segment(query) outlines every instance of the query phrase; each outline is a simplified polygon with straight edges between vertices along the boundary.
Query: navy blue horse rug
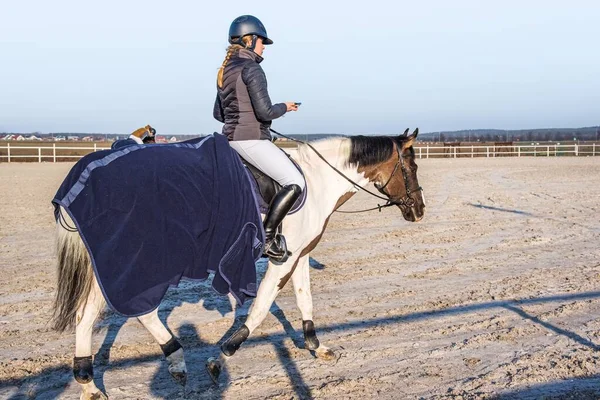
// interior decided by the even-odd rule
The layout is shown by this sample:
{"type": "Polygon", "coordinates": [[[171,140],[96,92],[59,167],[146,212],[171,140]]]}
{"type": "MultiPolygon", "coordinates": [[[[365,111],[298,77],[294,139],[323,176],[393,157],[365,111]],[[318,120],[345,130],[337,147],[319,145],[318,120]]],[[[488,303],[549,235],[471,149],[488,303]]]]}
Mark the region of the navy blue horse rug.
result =
{"type": "Polygon", "coordinates": [[[257,296],[255,261],[261,257],[264,237],[261,219],[248,172],[223,135],[215,135],[174,144],[133,145],[115,150],[101,151],[87,155],[74,166],[62,184],[53,200],[56,219],[61,218],[59,206],[64,207],[75,223],[90,255],[96,276],[107,302],[115,311],[126,316],[137,316],[150,312],[158,306],[169,286],[178,284],[181,278],[203,280],[214,272],[212,286],[220,294],[231,293],[241,304],[249,296],[257,296]]]}

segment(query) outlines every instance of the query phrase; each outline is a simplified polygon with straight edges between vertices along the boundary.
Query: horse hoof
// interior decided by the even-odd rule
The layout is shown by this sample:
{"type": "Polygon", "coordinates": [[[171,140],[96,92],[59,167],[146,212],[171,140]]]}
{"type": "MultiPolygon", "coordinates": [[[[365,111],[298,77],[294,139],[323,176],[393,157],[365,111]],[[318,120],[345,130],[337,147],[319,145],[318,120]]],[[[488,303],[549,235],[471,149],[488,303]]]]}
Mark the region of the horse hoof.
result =
{"type": "Polygon", "coordinates": [[[105,394],[100,391],[99,391],[92,394],[81,393],[80,400],[108,400],[108,398],[105,394]]]}
{"type": "Polygon", "coordinates": [[[206,364],[206,368],[209,375],[211,379],[215,385],[218,385],[218,379],[220,375],[221,371],[221,366],[218,360],[213,357],[211,357],[207,360],[206,364]]]}
{"type": "Polygon", "coordinates": [[[185,372],[170,372],[171,375],[176,382],[183,386],[185,386],[187,381],[187,373],[185,372]]]}
{"type": "Polygon", "coordinates": [[[221,349],[223,353],[227,356],[232,356],[240,347],[242,343],[246,341],[250,333],[249,328],[245,325],[244,325],[236,331],[230,338],[221,345],[221,349]]]}
{"type": "Polygon", "coordinates": [[[331,361],[336,359],[336,355],[335,354],[331,349],[326,348],[319,351],[319,350],[315,351],[318,358],[326,361],[331,361]]]}

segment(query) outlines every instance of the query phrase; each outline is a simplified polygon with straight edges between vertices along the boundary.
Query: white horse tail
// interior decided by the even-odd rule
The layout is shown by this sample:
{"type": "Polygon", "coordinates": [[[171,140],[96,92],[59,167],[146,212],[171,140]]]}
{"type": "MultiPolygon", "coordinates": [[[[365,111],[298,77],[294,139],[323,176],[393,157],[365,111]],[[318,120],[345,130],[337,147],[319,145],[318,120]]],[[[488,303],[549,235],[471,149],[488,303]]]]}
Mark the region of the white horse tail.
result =
{"type": "Polygon", "coordinates": [[[61,206],[57,224],[57,256],[58,260],[57,269],[57,287],[53,310],[53,328],[60,332],[73,328],[76,324],[77,309],[85,305],[92,286],[94,275],[88,252],[72,220],[61,206]]]}

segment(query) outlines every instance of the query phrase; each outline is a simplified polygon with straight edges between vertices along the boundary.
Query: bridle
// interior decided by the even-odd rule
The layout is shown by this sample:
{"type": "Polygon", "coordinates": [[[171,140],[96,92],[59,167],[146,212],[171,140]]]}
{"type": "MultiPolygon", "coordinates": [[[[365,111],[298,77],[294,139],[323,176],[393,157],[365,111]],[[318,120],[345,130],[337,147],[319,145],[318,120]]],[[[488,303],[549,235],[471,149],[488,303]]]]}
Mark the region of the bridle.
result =
{"type": "Polygon", "coordinates": [[[423,190],[421,186],[411,190],[409,186],[408,179],[408,174],[405,166],[403,157],[398,145],[394,142],[394,146],[398,155],[398,159],[392,173],[386,182],[382,187],[376,183],[374,185],[379,192],[387,196],[388,200],[390,206],[397,205],[403,207],[410,208],[414,207],[415,203],[411,196],[410,197],[411,193],[421,191],[423,190]],[[391,200],[391,195],[384,190],[388,185],[398,170],[399,166],[401,170],[405,187],[406,195],[398,200],[391,200]]]}
{"type": "Polygon", "coordinates": [[[424,190],[420,186],[411,190],[408,185],[408,175],[403,160],[404,160],[397,144],[393,142],[395,148],[398,156],[398,160],[392,173],[384,185],[380,186],[375,184],[377,190],[386,197],[382,197],[363,187],[349,178],[342,172],[330,163],[308,142],[289,137],[278,132],[271,128],[269,128],[270,131],[282,137],[292,141],[306,145],[316,153],[318,157],[322,160],[331,168],[349,182],[356,188],[364,191],[375,197],[387,201],[384,205],[377,205],[377,207],[355,211],[348,211],[334,210],[335,212],[344,213],[360,213],[369,211],[380,210],[387,207],[398,206],[402,208],[411,208],[416,204],[409,194],[424,190]],[[406,196],[398,200],[393,200],[389,194],[384,190],[397,172],[399,167],[401,169],[405,186],[406,196]]]}

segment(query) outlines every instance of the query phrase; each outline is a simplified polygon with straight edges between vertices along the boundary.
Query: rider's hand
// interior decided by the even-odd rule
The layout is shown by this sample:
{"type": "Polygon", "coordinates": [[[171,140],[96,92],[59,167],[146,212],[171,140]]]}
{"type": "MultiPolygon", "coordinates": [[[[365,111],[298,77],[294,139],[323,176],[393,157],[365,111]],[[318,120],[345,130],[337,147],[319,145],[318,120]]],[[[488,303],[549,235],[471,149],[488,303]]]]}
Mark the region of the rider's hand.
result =
{"type": "Polygon", "coordinates": [[[295,102],[285,102],[287,108],[287,112],[293,111],[297,111],[298,109],[298,107],[295,102]]]}

